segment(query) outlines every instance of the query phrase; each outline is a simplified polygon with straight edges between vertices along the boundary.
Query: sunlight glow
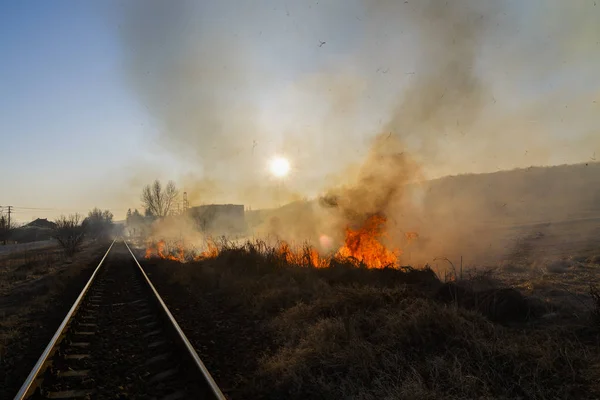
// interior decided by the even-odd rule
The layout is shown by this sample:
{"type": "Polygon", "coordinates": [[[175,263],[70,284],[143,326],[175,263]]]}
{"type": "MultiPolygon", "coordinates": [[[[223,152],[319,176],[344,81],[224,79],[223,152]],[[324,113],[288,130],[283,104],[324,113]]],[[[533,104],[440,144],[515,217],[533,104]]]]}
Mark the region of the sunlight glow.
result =
{"type": "Polygon", "coordinates": [[[272,159],[270,163],[270,170],[273,175],[277,177],[283,177],[288,174],[290,169],[290,165],[289,161],[285,158],[281,157],[277,157],[272,159]]]}

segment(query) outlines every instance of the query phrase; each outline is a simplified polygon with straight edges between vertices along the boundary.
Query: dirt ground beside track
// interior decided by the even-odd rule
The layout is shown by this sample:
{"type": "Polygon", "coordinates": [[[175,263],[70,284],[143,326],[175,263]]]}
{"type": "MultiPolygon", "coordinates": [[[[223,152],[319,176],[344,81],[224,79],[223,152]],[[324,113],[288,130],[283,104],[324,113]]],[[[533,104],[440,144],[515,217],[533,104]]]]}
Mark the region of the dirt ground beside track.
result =
{"type": "Polygon", "coordinates": [[[72,258],[65,257],[57,247],[15,252],[0,257],[0,398],[5,399],[12,398],[16,393],[88,279],[109,246],[104,243],[87,243],[82,251],[72,258]]]}

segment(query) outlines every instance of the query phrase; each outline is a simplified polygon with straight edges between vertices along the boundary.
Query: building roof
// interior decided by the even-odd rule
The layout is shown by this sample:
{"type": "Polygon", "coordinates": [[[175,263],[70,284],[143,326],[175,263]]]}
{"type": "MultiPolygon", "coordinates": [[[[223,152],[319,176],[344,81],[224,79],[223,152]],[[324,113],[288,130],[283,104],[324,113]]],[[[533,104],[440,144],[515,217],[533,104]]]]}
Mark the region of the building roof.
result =
{"type": "Polygon", "coordinates": [[[33,221],[27,224],[26,226],[53,229],[57,226],[55,223],[51,221],[47,221],[49,220],[47,219],[38,218],[33,221]]]}

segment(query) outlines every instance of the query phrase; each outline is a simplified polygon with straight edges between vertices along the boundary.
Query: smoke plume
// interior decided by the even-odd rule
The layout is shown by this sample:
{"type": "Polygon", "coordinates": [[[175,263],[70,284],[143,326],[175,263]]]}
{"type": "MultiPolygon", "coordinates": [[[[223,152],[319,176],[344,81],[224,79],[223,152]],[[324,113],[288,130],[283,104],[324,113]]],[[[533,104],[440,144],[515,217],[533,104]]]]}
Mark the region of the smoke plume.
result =
{"type": "MultiPolygon", "coordinates": [[[[442,252],[459,245],[478,222],[507,214],[490,201],[494,188],[483,187],[460,193],[462,188],[426,180],[447,175],[588,160],[595,150],[600,157],[598,110],[600,79],[592,73],[600,66],[598,15],[600,8],[591,3],[531,2],[456,0],[397,1],[393,0],[315,2],[171,2],[149,1],[127,3],[123,33],[125,67],[132,89],[157,124],[156,142],[191,166],[181,178],[192,202],[241,202],[254,208],[273,207],[298,199],[321,197],[320,203],[307,203],[265,222],[263,230],[291,239],[314,239],[326,235],[336,238],[344,225],[358,223],[372,212],[388,216],[392,241],[408,230],[423,231],[432,243],[445,243],[429,250],[442,252]],[[293,168],[289,180],[277,183],[266,173],[266,161],[276,153],[289,157],[293,168]],[[471,213],[458,222],[457,208],[471,213]],[[588,83],[578,86],[573,81],[573,73],[588,83]]],[[[503,195],[509,203],[523,194],[508,187],[503,195]]]]}

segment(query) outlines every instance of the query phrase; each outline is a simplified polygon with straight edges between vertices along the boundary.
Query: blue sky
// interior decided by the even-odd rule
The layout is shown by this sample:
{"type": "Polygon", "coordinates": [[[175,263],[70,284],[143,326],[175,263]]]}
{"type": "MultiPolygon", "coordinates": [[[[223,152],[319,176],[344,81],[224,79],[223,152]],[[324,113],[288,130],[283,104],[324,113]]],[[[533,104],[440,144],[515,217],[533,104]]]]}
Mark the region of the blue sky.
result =
{"type": "Polygon", "coordinates": [[[108,26],[106,16],[89,2],[61,1],[2,2],[0,29],[0,51],[3,55],[3,61],[0,65],[0,129],[3,139],[1,168],[10,172],[2,176],[3,204],[28,207],[55,208],[67,211],[83,211],[82,202],[89,203],[90,192],[104,201],[96,183],[133,160],[137,154],[132,151],[142,139],[141,124],[146,121],[134,98],[128,92],[119,65],[119,49],[115,27],[108,26]]]}
{"type": "MultiPolygon", "coordinates": [[[[331,183],[331,179],[366,155],[370,138],[386,125],[404,90],[414,84],[423,50],[421,20],[411,23],[417,11],[403,11],[392,1],[256,1],[190,2],[189,12],[164,23],[165,40],[149,43],[124,40],[124,32],[135,22],[126,10],[128,2],[32,1],[0,1],[0,133],[2,140],[0,205],[48,209],[19,211],[18,219],[86,211],[94,206],[110,208],[120,219],[128,207],[138,207],[140,187],[156,177],[176,180],[183,189],[204,194],[202,201],[247,201],[270,206],[264,164],[275,154],[289,155],[295,174],[287,179],[290,194],[312,197],[331,183]],[[201,71],[205,74],[176,76],[155,66],[163,62],[167,67],[201,71]],[[224,182],[218,193],[207,194],[202,187],[207,180],[224,182]],[[131,54],[150,45],[142,60],[131,60],[131,54]],[[132,75],[145,73],[154,73],[135,86],[132,75]],[[215,114],[208,117],[198,111],[205,106],[215,114]],[[164,98],[172,99],[173,105],[159,103],[164,98]]],[[[483,8],[494,20],[477,50],[475,67],[485,83],[486,104],[467,134],[446,141],[440,133],[435,153],[453,154],[423,168],[432,176],[466,172],[483,172],[516,167],[586,161],[595,151],[600,157],[598,111],[600,52],[600,8],[585,0],[563,3],[556,1],[505,1],[500,10],[483,8]]],[[[408,147],[422,136],[406,137],[408,147]]]]}

